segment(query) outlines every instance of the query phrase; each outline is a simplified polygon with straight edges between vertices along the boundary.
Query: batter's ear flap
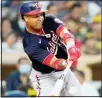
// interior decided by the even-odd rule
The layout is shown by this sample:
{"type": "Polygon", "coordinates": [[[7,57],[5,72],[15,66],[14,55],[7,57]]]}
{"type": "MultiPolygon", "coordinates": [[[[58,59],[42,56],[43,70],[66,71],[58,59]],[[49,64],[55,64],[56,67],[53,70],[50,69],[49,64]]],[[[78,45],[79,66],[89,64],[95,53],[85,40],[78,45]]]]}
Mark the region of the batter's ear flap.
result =
{"type": "Polygon", "coordinates": [[[24,20],[27,22],[28,21],[28,17],[26,16],[24,16],[24,20]]]}

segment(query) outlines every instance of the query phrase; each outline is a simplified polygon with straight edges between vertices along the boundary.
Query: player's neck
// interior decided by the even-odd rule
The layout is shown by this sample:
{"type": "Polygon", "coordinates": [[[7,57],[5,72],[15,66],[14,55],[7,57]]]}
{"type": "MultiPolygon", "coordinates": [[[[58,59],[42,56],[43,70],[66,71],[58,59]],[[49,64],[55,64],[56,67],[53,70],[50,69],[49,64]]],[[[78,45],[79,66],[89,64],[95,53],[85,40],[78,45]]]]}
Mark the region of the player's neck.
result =
{"type": "Polygon", "coordinates": [[[43,31],[42,33],[42,28],[40,29],[35,29],[27,26],[26,28],[28,32],[33,34],[40,35],[44,35],[43,31]]]}

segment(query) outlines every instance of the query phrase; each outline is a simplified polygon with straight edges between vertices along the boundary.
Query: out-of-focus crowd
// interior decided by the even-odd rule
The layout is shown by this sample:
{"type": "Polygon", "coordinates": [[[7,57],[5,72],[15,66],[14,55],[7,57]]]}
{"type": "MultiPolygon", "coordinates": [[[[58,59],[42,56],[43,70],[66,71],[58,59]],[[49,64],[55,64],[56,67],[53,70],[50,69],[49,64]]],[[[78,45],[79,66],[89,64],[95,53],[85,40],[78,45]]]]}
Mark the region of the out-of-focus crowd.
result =
{"type": "MultiPolygon", "coordinates": [[[[83,52],[81,53],[90,54],[100,54],[101,52],[101,12],[102,12],[101,7],[101,1],[81,1],[77,0],[79,1],[40,1],[38,2],[42,4],[42,7],[48,10],[46,14],[49,14],[54,15],[64,22],[67,28],[70,29],[71,32],[75,37],[76,46],[83,52]]],[[[1,29],[2,31],[0,35],[1,36],[2,44],[2,52],[14,52],[23,52],[22,39],[25,32],[25,24],[23,20],[21,19],[19,11],[20,4],[24,1],[20,0],[11,0],[7,1],[6,0],[2,1],[2,24],[1,22],[2,27],[1,29]]],[[[32,96],[36,96],[36,92],[31,89],[33,88],[28,85],[23,85],[16,89],[19,90],[23,91],[32,96]],[[25,88],[29,88],[30,89],[25,89],[25,88]]],[[[25,74],[19,77],[21,78],[20,82],[19,84],[19,79],[17,80],[19,85],[21,83],[25,84],[25,82],[21,80],[26,80],[26,78],[24,78],[29,76],[25,74]]],[[[23,92],[13,92],[17,94],[23,92]]],[[[12,73],[16,75],[18,73],[12,73]]],[[[9,93],[7,92],[6,94],[8,95],[9,93]]],[[[14,85],[18,87],[16,84],[14,85]]],[[[9,88],[11,87],[8,87],[5,89],[9,88]]],[[[12,91],[10,94],[12,95],[12,91]]],[[[8,83],[11,83],[11,79],[10,82],[8,83]]],[[[23,58],[24,60],[26,59],[24,58],[23,58]]],[[[19,69],[18,67],[17,69],[19,69]]],[[[7,81],[9,81],[8,79],[7,81]]],[[[11,88],[13,88],[12,86],[11,88]]],[[[8,89],[7,91],[9,91],[8,89]]],[[[23,94],[22,95],[23,97],[23,94]]]]}
{"type": "MultiPolygon", "coordinates": [[[[101,51],[101,11],[101,2],[96,1],[40,1],[40,2],[42,5],[42,7],[48,10],[47,13],[48,14],[54,15],[63,21],[68,29],[70,29],[73,34],[74,34],[76,41],[76,46],[83,50],[82,51],[82,52],[88,54],[99,54],[101,51]]],[[[24,1],[20,1],[12,0],[10,1],[2,1],[2,50],[5,51],[23,51],[22,42],[22,38],[24,33],[25,28],[25,24],[23,20],[21,18],[19,12],[19,8],[20,4],[24,1]]]]}
{"type": "Polygon", "coordinates": [[[15,97],[23,96],[24,98],[24,96],[27,97],[29,97],[27,96],[33,97],[37,95],[36,89],[35,91],[34,89],[29,78],[31,70],[32,70],[31,65],[28,59],[29,58],[24,57],[20,57],[18,60],[17,64],[16,65],[16,70],[12,71],[8,76],[6,80],[5,86],[2,86],[2,96],[15,97]]]}

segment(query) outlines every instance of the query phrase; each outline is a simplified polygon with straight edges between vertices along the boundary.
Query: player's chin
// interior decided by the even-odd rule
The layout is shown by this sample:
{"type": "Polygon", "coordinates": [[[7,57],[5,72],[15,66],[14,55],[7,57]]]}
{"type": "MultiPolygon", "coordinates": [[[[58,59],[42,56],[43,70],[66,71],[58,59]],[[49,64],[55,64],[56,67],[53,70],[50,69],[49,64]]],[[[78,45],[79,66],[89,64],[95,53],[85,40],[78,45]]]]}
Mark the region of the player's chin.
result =
{"type": "Polygon", "coordinates": [[[37,25],[36,28],[38,30],[42,28],[42,25],[37,25]]]}

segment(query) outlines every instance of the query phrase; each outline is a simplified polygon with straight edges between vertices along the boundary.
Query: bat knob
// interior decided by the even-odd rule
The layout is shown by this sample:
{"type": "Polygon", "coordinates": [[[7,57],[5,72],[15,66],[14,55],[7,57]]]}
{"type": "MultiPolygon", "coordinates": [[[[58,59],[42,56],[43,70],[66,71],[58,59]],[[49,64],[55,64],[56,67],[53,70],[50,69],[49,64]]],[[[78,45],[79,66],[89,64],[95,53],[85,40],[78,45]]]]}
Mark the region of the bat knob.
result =
{"type": "Polygon", "coordinates": [[[76,87],[72,87],[69,89],[69,93],[72,95],[75,95],[77,93],[78,89],[76,87]]]}

